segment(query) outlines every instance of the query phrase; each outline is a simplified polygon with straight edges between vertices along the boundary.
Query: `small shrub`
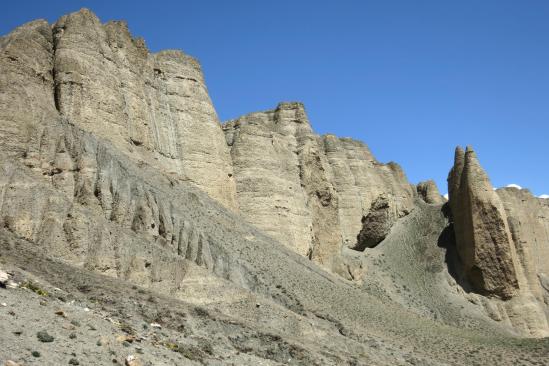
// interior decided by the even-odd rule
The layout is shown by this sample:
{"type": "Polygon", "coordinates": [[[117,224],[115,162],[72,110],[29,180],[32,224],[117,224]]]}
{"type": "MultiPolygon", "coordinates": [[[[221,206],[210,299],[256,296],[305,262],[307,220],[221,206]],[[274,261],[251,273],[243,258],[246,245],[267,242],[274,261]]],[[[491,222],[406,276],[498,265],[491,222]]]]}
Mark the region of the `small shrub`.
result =
{"type": "Polygon", "coordinates": [[[49,296],[48,292],[45,290],[44,290],[37,285],[31,281],[27,281],[21,285],[22,288],[26,288],[32,291],[41,296],[49,296]]]}

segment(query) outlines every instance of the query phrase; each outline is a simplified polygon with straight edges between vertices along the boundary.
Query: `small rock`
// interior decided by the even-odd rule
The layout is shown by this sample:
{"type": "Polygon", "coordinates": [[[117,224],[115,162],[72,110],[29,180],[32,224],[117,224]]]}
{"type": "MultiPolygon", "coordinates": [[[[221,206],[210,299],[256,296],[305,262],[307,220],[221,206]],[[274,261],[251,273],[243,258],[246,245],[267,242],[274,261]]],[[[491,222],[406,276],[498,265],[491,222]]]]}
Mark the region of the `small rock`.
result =
{"type": "Polygon", "coordinates": [[[5,287],[7,282],[9,279],[9,274],[5,272],[0,270],[0,285],[3,287],[5,287]]]}
{"type": "Polygon", "coordinates": [[[0,305],[3,307],[7,307],[7,304],[5,303],[1,303],[0,305]]]}
{"type": "Polygon", "coordinates": [[[48,335],[47,331],[41,331],[37,332],[37,337],[41,342],[48,343],[53,342],[55,338],[49,334],[48,335]]]}
{"type": "Polygon", "coordinates": [[[6,282],[6,285],[5,283],[6,288],[11,289],[15,289],[19,287],[19,284],[14,281],[10,279],[6,282]]]}
{"type": "Polygon", "coordinates": [[[68,363],[71,365],[79,365],[79,361],[77,359],[73,358],[71,358],[68,363]]]}
{"type": "Polygon", "coordinates": [[[20,364],[16,362],[11,360],[7,360],[4,365],[5,366],[21,366],[20,364]]]}
{"type": "Polygon", "coordinates": [[[32,351],[32,356],[37,358],[41,356],[40,352],[36,351],[32,351]]]}
{"type": "Polygon", "coordinates": [[[66,318],[66,314],[63,312],[65,311],[59,310],[55,312],[56,315],[66,318]]]}
{"type": "Polygon", "coordinates": [[[162,328],[160,324],[158,323],[152,323],[149,325],[153,328],[162,328]]]}
{"type": "Polygon", "coordinates": [[[142,363],[138,360],[136,356],[132,355],[128,355],[125,359],[125,366],[142,366],[142,363]]]}
{"type": "Polygon", "coordinates": [[[117,341],[122,343],[125,342],[133,343],[136,339],[136,337],[129,335],[118,335],[116,339],[117,341]]]}
{"type": "Polygon", "coordinates": [[[80,322],[77,320],[71,320],[71,324],[78,327],[80,326],[80,322]]]}

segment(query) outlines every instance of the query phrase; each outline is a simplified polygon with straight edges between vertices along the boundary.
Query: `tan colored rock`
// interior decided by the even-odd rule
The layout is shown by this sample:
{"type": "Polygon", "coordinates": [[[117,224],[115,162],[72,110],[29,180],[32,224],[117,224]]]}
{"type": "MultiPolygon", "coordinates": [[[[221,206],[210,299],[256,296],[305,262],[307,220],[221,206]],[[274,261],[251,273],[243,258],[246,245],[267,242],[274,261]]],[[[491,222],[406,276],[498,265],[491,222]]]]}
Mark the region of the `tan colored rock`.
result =
{"type": "Polygon", "coordinates": [[[235,209],[234,196],[235,192],[229,155],[217,116],[207,92],[199,63],[193,58],[178,51],[164,51],[154,54],[150,54],[143,41],[132,37],[125,22],[111,22],[104,24],[89,10],[84,9],[60,18],[53,27],[54,53],[55,103],[62,115],[84,129],[111,141],[130,157],[156,165],[165,173],[190,181],[230,208],[235,209]]]}
{"type": "Polygon", "coordinates": [[[37,128],[42,128],[58,117],[53,98],[53,43],[50,25],[44,20],[36,20],[19,27],[3,38],[0,43],[0,104],[0,142],[0,149],[10,155],[21,155],[25,150],[30,133],[37,128]]]}
{"type": "Polygon", "coordinates": [[[421,182],[415,187],[419,196],[423,201],[429,204],[443,204],[446,200],[440,193],[436,184],[433,180],[426,180],[428,181],[421,182]]]}
{"type": "Polygon", "coordinates": [[[4,365],[7,366],[20,366],[22,365],[16,362],[11,360],[7,360],[4,365]]]}
{"type": "Polygon", "coordinates": [[[503,188],[496,191],[505,209],[508,225],[517,250],[519,265],[523,268],[529,287],[536,297],[542,302],[546,299],[549,294],[547,289],[543,286],[543,280],[549,273],[549,261],[545,258],[549,258],[549,243],[548,239],[549,225],[549,201],[535,197],[527,189],[503,188]]]}
{"type": "Polygon", "coordinates": [[[448,179],[450,198],[449,204],[452,212],[457,249],[462,263],[465,277],[475,290],[489,297],[484,300],[484,305],[493,320],[509,322],[519,333],[542,337],[549,335],[547,299],[549,294],[543,285],[543,279],[548,268],[544,259],[549,253],[549,248],[547,244],[548,208],[545,201],[534,197],[528,191],[514,188],[507,188],[494,191],[473,150],[469,146],[465,153],[459,146],[456,150],[455,162],[448,179]]]}
{"type": "Polygon", "coordinates": [[[138,358],[136,356],[132,355],[128,355],[125,359],[125,366],[142,366],[142,364],[138,358]]]}
{"type": "Polygon", "coordinates": [[[311,240],[312,224],[311,211],[307,204],[308,197],[301,184],[301,173],[298,152],[301,148],[302,139],[307,136],[312,137],[312,130],[301,104],[295,103],[281,103],[276,110],[250,114],[224,124],[224,128],[228,144],[231,149],[236,185],[238,205],[243,215],[253,224],[304,256],[311,250],[312,244],[311,240]]]}
{"type": "Polygon", "coordinates": [[[5,286],[8,281],[10,277],[7,273],[1,270],[0,271],[0,285],[5,286]]]}
{"type": "Polygon", "coordinates": [[[250,114],[224,124],[224,129],[233,162],[239,208],[248,221],[296,251],[328,267],[340,266],[339,257],[343,245],[353,246],[362,227],[361,218],[367,215],[374,200],[381,194],[387,194],[400,218],[412,208],[414,193],[402,171],[395,163],[381,164],[376,161],[363,143],[349,139],[340,139],[332,135],[321,137],[313,132],[302,103],[281,103],[275,110],[250,114]]]}
{"type": "Polygon", "coordinates": [[[365,144],[349,138],[339,138],[333,135],[323,135],[326,156],[331,168],[331,175],[339,200],[339,217],[343,243],[346,246],[352,247],[356,245],[357,236],[362,229],[362,218],[368,215],[371,206],[380,195],[384,194],[392,201],[399,216],[403,216],[412,209],[415,195],[414,190],[399,165],[393,162],[386,164],[377,162],[365,144]]]}
{"type": "Polygon", "coordinates": [[[481,167],[473,150],[469,146],[465,153],[460,148],[456,149],[456,155],[454,167],[450,173],[449,182],[450,205],[452,210],[457,247],[463,265],[466,278],[476,290],[484,294],[495,295],[505,299],[514,296],[519,286],[515,265],[513,259],[516,255],[514,245],[507,223],[506,213],[485,172],[481,167]]]}

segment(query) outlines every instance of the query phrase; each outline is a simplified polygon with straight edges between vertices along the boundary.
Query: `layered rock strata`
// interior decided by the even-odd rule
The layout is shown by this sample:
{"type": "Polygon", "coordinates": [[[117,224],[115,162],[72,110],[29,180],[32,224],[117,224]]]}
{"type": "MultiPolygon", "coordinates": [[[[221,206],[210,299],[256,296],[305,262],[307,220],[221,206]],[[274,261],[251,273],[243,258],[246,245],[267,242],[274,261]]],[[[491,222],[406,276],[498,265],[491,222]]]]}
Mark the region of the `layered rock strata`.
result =
{"type": "Polygon", "coordinates": [[[342,246],[355,247],[358,235],[362,228],[361,218],[367,216],[374,201],[384,194],[400,217],[413,208],[414,190],[397,164],[378,164],[364,143],[345,138],[338,138],[332,135],[319,136],[313,132],[302,103],[281,103],[275,110],[250,114],[225,123],[223,128],[231,151],[237,190],[237,200],[242,214],[252,223],[301,254],[327,265],[340,253],[342,246]]]}
{"type": "Polygon", "coordinates": [[[515,249],[507,223],[505,211],[486,174],[481,167],[473,150],[468,146],[466,153],[460,148],[456,149],[454,167],[450,173],[448,181],[449,189],[450,204],[452,211],[458,251],[463,264],[466,277],[476,290],[488,294],[493,294],[503,298],[511,298],[518,288],[517,270],[514,263],[515,249]]]}
{"type": "Polygon", "coordinates": [[[193,183],[230,208],[235,209],[235,191],[229,155],[215,110],[208,95],[199,63],[193,58],[178,51],[163,51],[154,54],[149,52],[143,40],[130,35],[126,23],[115,21],[104,24],[89,10],[84,9],[63,17],[51,27],[44,21],[30,27],[26,26],[8,36],[4,53],[14,51],[27,54],[9,56],[17,66],[28,60],[33,72],[21,73],[20,78],[36,77],[44,90],[44,103],[32,103],[33,107],[46,103],[49,107],[44,113],[40,109],[35,112],[43,115],[29,119],[35,122],[45,118],[55,108],[66,118],[83,129],[112,142],[135,161],[142,161],[158,166],[162,172],[193,183]],[[44,47],[29,47],[25,49],[15,45],[38,39],[44,47]]]}
{"type": "Polygon", "coordinates": [[[469,146],[466,151],[458,147],[455,154],[455,162],[448,179],[449,203],[451,210],[457,250],[461,264],[464,286],[471,286],[471,290],[487,296],[486,305],[494,319],[508,322],[523,332],[540,336],[549,335],[547,297],[548,293],[545,286],[547,266],[542,258],[547,256],[549,249],[547,238],[547,207],[543,201],[517,189],[508,188],[495,191],[479,163],[475,153],[469,146]]]}

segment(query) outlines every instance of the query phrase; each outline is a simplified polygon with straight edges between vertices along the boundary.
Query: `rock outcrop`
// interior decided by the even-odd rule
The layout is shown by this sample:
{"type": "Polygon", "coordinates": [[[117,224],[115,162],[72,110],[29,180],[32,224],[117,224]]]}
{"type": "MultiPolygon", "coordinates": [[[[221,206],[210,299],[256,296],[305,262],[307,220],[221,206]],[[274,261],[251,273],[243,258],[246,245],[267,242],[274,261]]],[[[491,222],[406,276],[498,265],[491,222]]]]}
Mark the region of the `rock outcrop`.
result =
{"type": "Polygon", "coordinates": [[[229,155],[215,110],[208,95],[199,63],[193,58],[178,51],[164,51],[154,54],[150,54],[143,40],[130,35],[126,23],[115,21],[104,24],[89,10],[84,10],[62,17],[53,26],[53,30],[42,30],[48,40],[48,55],[39,59],[50,61],[42,72],[53,87],[56,108],[63,116],[83,129],[111,141],[121,150],[137,161],[142,160],[160,167],[161,171],[178,178],[190,181],[230,208],[235,209],[235,191],[229,155]]]}
{"type": "Polygon", "coordinates": [[[458,146],[455,155],[455,162],[448,179],[449,203],[451,210],[457,250],[462,267],[461,272],[467,285],[474,291],[487,296],[484,301],[494,319],[501,321],[505,319],[516,328],[526,333],[542,336],[549,335],[547,299],[547,291],[543,285],[547,269],[545,261],[539,260],[549,252],[549,244],[547,240],[547,207],[542,200],[534,197],[526,191],[510,188],[494,190],[486,174],[480,165],[474,151],[469,146],[465,152],[458,146]]]}
{"type": "Polygon", "coordinates": [[[399,213],[394,204],[386,196],[381,195],[373,202],[367,215],[362,219],[363,226],[357,238],[357,243],[352,249],[363,251],[366,248],[372,248],[379,244],[387,235],[390,231],[392,227],[400,217],[399,213]]]}
{"type": "Polygon", "coordinates": [[[433,180],[426,180],[428,181],[421,182],[415,187],[419,196],[423,201],[429,204],[442,204],[446,202],[446,200],[440,193],[436,184],[433,180]]]}
{"type": "Polygon", "coordinates": [[[504,298],[510,298],[515,294],[518,287],[517,271],[514,264],[515,250],[508,226],[505,211],[486,174],[479,164],[475,153],[469,146],[466,152],[458,147],[455,154],[455,164],[448,178],[450,203],[453,217],[457,248],[464,267],[465,275],[475,290],[485,294],[494,295],[504,298]]]}
{"type": "Polygon", "coordinates": [[[227,142],[231,149],[237,192],[237,201],[242,214],[252,223],[299,253],[329,267],[334,259],[339,257],[342,246],[356,247],[356,239],[362,227],[361,218],[367,216],[374,201],[383,193],[392,203],[392,208],[401,216],[413,208],[414,191],[399,166],[395,163],[383,164],[378,163],[364,144],[347,138],[341,139],[332,135],[318,136],[313,132],[302,103],[281,103],[275,110],[250,114],[224,124],[227,142]]]}

